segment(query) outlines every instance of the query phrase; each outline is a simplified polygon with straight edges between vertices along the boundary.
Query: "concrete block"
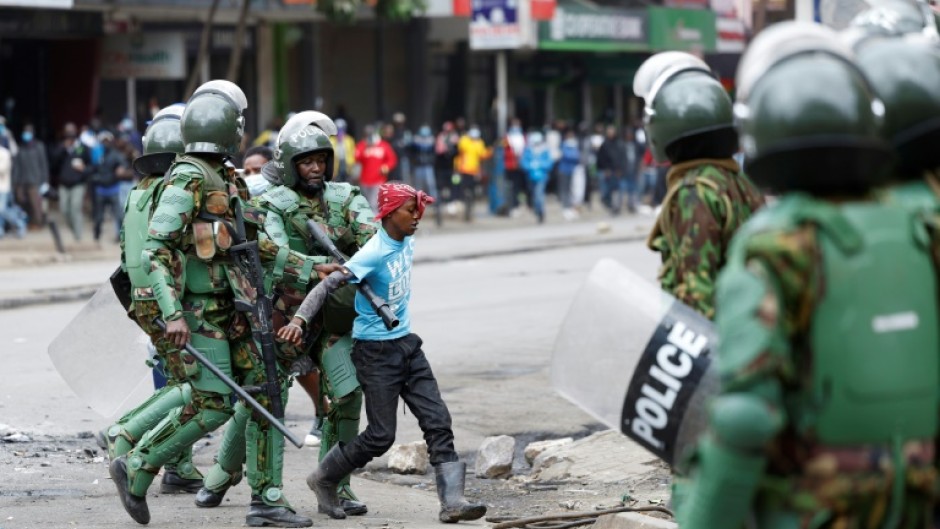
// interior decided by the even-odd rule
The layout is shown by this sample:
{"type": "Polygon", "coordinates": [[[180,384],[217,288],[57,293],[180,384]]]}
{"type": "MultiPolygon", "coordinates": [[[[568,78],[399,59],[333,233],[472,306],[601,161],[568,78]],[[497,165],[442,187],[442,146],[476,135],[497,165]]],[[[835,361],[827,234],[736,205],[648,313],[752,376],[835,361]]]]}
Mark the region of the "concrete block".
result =
{"type": "Polygon", "coordinates": [[[525,460],[531,465],[538,456],[543,453],[568,444],[573,443],[573,438],[569,437],[564,438],[533,442],[526,446],[524,453],[525,460]]]}
{"type": "Polygon", "coordinates": [[[477,477],[486,478],[509,478],[512,473],[512,464],[515,446],[515,438],[503,435],[484,439],[477,454],[475,470],[477,477]]]}
{"type": "Polygon", "coordinates": [[[429,465],[429,458],[425,441],[417,441],[412,443],[395,445],[388,451],[388,468],[392,471],[399,474],[425,474],[429,465]]]}

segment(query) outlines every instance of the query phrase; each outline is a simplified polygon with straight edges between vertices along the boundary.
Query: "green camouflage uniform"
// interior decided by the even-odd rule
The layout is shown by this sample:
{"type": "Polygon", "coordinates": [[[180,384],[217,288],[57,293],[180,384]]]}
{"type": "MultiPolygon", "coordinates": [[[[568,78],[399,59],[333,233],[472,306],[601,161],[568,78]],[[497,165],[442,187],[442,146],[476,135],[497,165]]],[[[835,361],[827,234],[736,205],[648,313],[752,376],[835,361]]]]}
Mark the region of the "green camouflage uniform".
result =
{"type": "MultiPolygon", "coordinates": [[[[833,330],[823,332],[820,312],[847,315],[845,309],[833,311],[832,287],[824,272],[823,239],[831,247],[863,241],[857,248],[865,249],[891,238],[905,238],[894,226],[872,236],[857,230],[866,224],[853,219],[902,219],[894,225],[904,225],[908,215],[873,203],[836,206],[794,192],[754,216],[735,237],[717,285],[717,327],[722,340],[717,359],[722,389],[713,406],[741,395],[760,405],[750,421],[740,405],[730,413],[743,423],[762,424],[760,434],[737,427],[738,439],[722,435],[703,437],[688,490],[683,490],[677,519],[685,527],[736,526],[723,516],[745,508],[716,508],[716,494],[736,505],[742,502],[755,518],[756,527],[779,529],[811,527],[858,529],[873,527],[929,527],[931,499],[938,477],[934,462],[934,439],[928,436],[897,434],[895,444],[822,441],[824,431],[828,402],[818,400],[828,391],[814,374],[826,360],[817,358],[813,344],[826,344],[828,351],[844,348],[837,369],[845,371],[846,359],[867,354],[833,330]],[[733,463],[703,452],[718,443],[740,454],[733,463]],[[734,480],[720,481],[711,463],[741,470],[734,480]],[[694,501],[694,487],[712,487],[712,501],[694,501]],[[735,443],[751,434],[771,441],[757,442],[745,449],[735,443]],[[903,478],[894,480],[894,470],[903,467],[903,478]]],[[[889,285],[873,296],[857,295],[858,300],[887,299],[896,291],[889,285]]],[[[711,431],[722,432],[722,416],[712,408],[711,431]]],[[[925,259],[906,270],[913,275],[931,270],[925,259]]],[[[859,381],[859,369],[851,377],[843,375],[836,384],[859,381]]],[[[886,427],[871,417],[875,437],[886,427]]],[[[916,389],[921,381],[912,376],[911,387],[916,389]]],[[[859,434],[845,426],[844,435],[859,434]]],[[[884,357],[885,350],[868,353],[884,357]]],[[[878,366],[883,374],[891,367],[878,366]]],[[[893,363],[889,357],[879,363],[893,363]]]]}
{"type": "MultiPolygon", "coordinates": [[[[144,253],[149,262],[151,286],[134,290],[135,298],[154,300],[135,307],[137,314],[148,322],[158,315],[168,322],[185,317],[192,333],[191,343],[242,385],[255,385],[265,381],[264,368],[252,336],[250,323],[245,314],[235,310],[234,299],[251,300],[253,291],[244,277],[228,258],[227,251],[232,242],[225,229],[212,230],[213,224],[200,216],[208,213],[231,222],[234,218],[233,200],[238,200],[238,191],[223,164],[181,155],[172,169],[156,207],[144,253]],[[202,234],[208,233],[212,255],[197,256],[197,227],[202,234]]],[[[158,352],[172,379],[191,381],[191,399],[146,433],[135,448],[127,454],[127,467],[131,494],[143,496],[157,471],[179,452],[224,423],[232,414],[230,391],[186,352],[168,348],[158,352]]],[[[260,496],[267,504],[289,506],[281,491],[279,460],[271,455],[282,452],[283,438],[278,451],[276,436],[268,436],[269,425],[252,417],[247,421],[258,432],[249,451],[249,481],[253,494],[260,496]]],[[[266,395],[256,397],[261,404],[267,406],[266,395]]]]}
{"type": "MultiPolygon", "coordinates": [[[[378,224],[372,220],[373,212],[356,187],[349,184],[326,182],[323,194],[314,198],[307,197],[286,186],[277,186],[254,198],[245,210],[245,222],[257,226],[260,256],[265,269],[266,284],[274,291],[274,331],[289,323],[310,289],[318,282],[313,265],[332,262],[332,257],[317,254],[306,224],[311,219],[317,222],[341,251],[350,256],[377,232],[378,224]]],[[[223,493],[240,478],[243,456],[235,447],[244,444],[243,429],[230,423],[213,466],[208,472],[204,487],[215,493],[223,493]]],[[[358,389],[340,401],[334,400],[324,428],[322,454],[338,441],[357,435],[362,392],[358,389]],[[343,439],[337,437],[346,434],[343,439]]],[[[324,322],[322,314],[307,327],[308,339],[300,349],[288,343],[276,343],[285,370],[302,355],[309,354],[319,366],[328,352],[331,332],[322,332],[324,322]]],[[[243,424],[248,409],[238,404],[233,420],[235,424],[243,424]]],[[[333,396],[328,375],[321,371],[322,394],[333,396]]],[[[342,485],[342,492],[347,499],[356,500],[349,487],[347,479],[342,485]]]]}
{"type": "Polygon", "coordinates": [[[663,202],[661,213],[648,239],[648,247],[662,255],[662,265],[659,276],[663,289],[710,319],[714,317],[714,291],[716,278],[725,261],[727,249],[733,234],[764,202],[761,193],[740,170],[736,162],[730,159],[720,160],[699,159],[673,165],[666,177],[668,192],[663,202]]]}
{"type": "MultiPolygon", "coordinates": [[[[154,427],[170,410],[183,405],[190,396],[190,388],[185,385],[186,380],[175,376],[173,372],[164,368],[167,385],[156,391],[152,397],[139,406],[123,415],[119,420],[108,429],[108,444],[109,458],[113,459],[127,453],[140,439],[144,432],[154,427]],[[149,413],[140,413],[146,409],[149,413]]],[[[128,316],[132,319],[146,332],[157,351],[158,357],[166,358],[172,352],[179,352],[165,337],[164,332],[154,324],[153,318],[160,313],[156,303],[144,288],[131,288],[131,304],[128,308],[128,316]]],[[[129,218],[127,210],[134,207],[147,208],[147,220],[157,200],[163,180],[163,175],[145,176],[135,187],[133,191],[142,191],[147,194],[142,198],[147,202],[139,204],[129,202],[125,206],[125,218],[129,218]]],[[[192,480],[202,480],[203,476],[192,463],[192,451],[190,447],[183,450],[176,459],[166,464],[167,470],[175,472],[182,478],[192,480]]],[[[120,231],[121,268],[127,272],[127,260],[125,239],[128,226],[125,222],[120,231]]],[[[131,198],[138,196],[132,193],[131,198]]]]}

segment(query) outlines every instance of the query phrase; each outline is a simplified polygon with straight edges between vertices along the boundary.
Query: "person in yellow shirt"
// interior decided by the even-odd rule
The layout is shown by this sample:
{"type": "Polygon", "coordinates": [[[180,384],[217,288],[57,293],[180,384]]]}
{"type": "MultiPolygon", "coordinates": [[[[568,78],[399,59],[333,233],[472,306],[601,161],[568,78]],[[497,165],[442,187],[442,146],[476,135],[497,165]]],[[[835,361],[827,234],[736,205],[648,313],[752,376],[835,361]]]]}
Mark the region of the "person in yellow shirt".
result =
{"type": "Polygon", "coordinates": [[[458,179],[454,184],[455,196],[458,200],[462,198],[465,206],[464,211],[466,223],[471,221],[476,192],[476,187],[482,178],[482,161],[491,157],[492,149],[487,147],[483,141],[478,127],[474,124],[459,140],[457,146],[457,155],[454,162],[456,174],[458,179]]]}
{"type": "Polygon", "coordinates": [[[337,134],[330,139],[334,149],[334,180],[340,182],[349,182],[355,177],[354,171],[356,162],[355,157],[356,146],[355,139],[347,131],[347,122],[339,117],[335,122],[337,129],[337,134]]]}

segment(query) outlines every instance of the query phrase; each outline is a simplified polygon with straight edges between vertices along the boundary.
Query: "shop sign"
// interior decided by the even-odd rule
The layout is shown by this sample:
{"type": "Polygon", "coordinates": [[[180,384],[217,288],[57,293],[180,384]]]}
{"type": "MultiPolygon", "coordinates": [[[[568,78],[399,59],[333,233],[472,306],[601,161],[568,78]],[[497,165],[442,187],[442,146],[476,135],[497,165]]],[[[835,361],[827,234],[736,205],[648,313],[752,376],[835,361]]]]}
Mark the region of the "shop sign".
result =
{"type": "Polygon", "coordinates": [[[583,3],[561,2],[556,8],[554,16],[550,22],[539,23],[539,49],[550,50],[591,51],[620,51],[643,50],[647,49],[646,10],[617,9],[598,6],[588,6],[583,3]]]}
{"type": "Polygon", "coordinates": [[[469,44],[471,49],[481,50],[486,49],[516,49],[523,45],[523,33],[519,15],[519,0],[472,0],[472,13],[469,28],[469,44]]]}
{"type": "Polygon", "coordinates": [[[716,47],[716,51],[720,53],[742,53],[746,46],[746,29],[743,21],[736,18],[717,17],[716,22],[717,38],[716,47]]]}
{"type": "Polygon", "coordinates": [[[649,19],[650,48],[655,51],[664,50],[688,50],[702,52],[710,52],[715,51],[717,38],[716,29],[716,18],[714,12],[709,10],[691,9],[681,9],[657,7],[648,7],[649,19]]]}
{"type": "Polygon", "coordinates": [[[186,75],[185,68],[185,46],[183,33],[169,32],[167,33],[144,33],[129,35],[112,35],[105,38],[102,47],[101,74],[102,78],[119,79],[132,78],[151,79],[184,79],[186,75]]]}

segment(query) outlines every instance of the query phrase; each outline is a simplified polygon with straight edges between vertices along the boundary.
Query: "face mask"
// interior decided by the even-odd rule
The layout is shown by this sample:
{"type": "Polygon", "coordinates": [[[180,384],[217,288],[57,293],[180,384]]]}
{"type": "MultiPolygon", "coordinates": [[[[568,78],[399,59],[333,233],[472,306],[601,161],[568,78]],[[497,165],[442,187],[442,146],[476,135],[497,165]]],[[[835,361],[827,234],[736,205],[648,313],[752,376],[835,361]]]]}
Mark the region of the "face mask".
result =
{"type": "Polygon", "coordinates": [[[262,174],[258,173],[253,175],[245,176],[244,179],[248,188],[249,192],[251,196],[257,196],[265,192],[270,185],[266,178],[262,174]]]}
{"type": "Polygon", "coordinates": [[[372,144],[378,144],[380,140],[380,135],[377,133],[375,133],[371,135],[370,140],[372,144]]]}
{"type": "Polygon", "coordinates": [[[23,132],[21,136],[21,139],[26,143],[28,143],[32,141],[33,137],[33,133],[31,132],[23,132]]]}

